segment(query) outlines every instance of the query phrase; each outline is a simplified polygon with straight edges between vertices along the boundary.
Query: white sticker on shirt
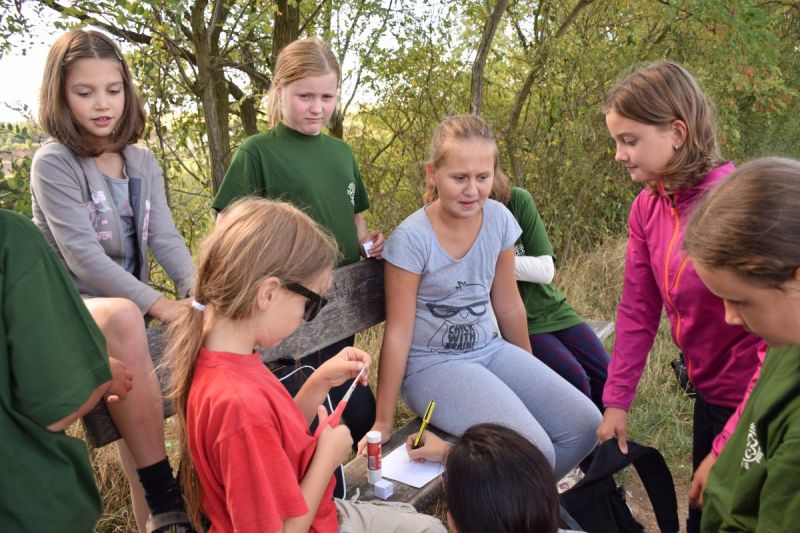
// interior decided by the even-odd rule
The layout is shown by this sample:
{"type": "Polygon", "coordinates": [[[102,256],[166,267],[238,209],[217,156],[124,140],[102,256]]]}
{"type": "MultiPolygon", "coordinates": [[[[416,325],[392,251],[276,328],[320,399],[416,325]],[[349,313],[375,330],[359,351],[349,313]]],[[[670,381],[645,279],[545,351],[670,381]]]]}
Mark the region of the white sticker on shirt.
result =
{"type": "Polygon", "coordinates": [[[743,469],[748,471],[751,465],[761,463],[763,457],[763,453],[757,436],[755,423],[751,423],[749,427],[748,432],[746,447],[741,465],[743,469]]]}
{"type": "Polygon", "coordinates": [[[348,185],[346,193],[348,196],[353,206],[355,205],[355,184],[352,182],[348,185]]]}

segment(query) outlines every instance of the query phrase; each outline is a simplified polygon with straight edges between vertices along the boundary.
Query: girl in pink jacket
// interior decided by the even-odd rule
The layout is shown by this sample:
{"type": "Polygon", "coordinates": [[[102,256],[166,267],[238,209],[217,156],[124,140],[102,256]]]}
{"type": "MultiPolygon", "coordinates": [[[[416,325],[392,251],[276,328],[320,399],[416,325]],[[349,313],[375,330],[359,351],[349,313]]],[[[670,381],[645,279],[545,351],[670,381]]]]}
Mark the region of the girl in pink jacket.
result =
{"type": "MultiPolygon", "coordinates": [[[[645,184],[645,189],[635,199],[629,215],[629,235],[622,297],[617,311],[616,338],[603,397],[605,412],[597,433],[601,441],[617,436],[622,452],[627,452],[626,437],[627,415],[664,309],[670,322],[672,339],[685,356],[690,381],[696,387],[693,433],[693,465],[695,469],[711,451],[712,443],[741,401],[757,365],[757,351],[760,339],[742,328],[725,324],[723,303],[704,286],[682,246],[684,228],[693,209],[704,193],[718,184],[733,170],[733,164],[724,162],[719,153],[710,104],[689,72],[673,61],[663,60],[640,69],[626,77],[610,91],[603,105],[607,126],[616,143],[615,159],[624,165],[635,182],[645,184]]],[[[699,531],[700,511],[690,507],[687,532],[699,531]]]]}

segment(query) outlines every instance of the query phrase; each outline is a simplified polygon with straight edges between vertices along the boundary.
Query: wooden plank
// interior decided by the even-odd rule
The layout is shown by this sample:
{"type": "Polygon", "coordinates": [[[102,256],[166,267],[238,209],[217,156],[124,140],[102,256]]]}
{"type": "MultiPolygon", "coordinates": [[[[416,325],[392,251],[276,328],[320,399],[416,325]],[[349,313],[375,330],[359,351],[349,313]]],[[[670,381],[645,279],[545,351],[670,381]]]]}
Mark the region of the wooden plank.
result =
{"type": "MultiPolygon", "coordinates": [[[[375,260],[365,260],[335,270],[333,286],[328,295],[329,302],[313,321],[302,325],[295,333],[273,348],[259,350],[265,362],[287,357],[297,359],[381,322],[385,318],[383,276],[383,263],[375,260]]],[[[87,439],[93,447],[102,447],[121,438],[111,418],[105,403],[101,402],[83,418],[87,439]]],[[[162,359],[164,348],[163,327],[148,328],[148,341],[154,366],[158,369],[162,359]]],[[[165,419],[175,413],[171,403],[164,400],[165,419]]],[[[166,376],[161,371],[158,376],[163,396],[166,385],[166,376]]]]}
{"type": "MultiPolygon", "coordinates": [[[[419,511],[425,510],[441,492],[441,479],[437,477],[421,488],[415,488],[395,480],[391,480],[394,486],[393,493],[386,501],[404,502],[412,504],[419,511]]],[[[344,466],[347,488],[347,498],[351,498],[359,491],[359,500],[368,501],[377,499],[374,494],[374,487],[367,481],[367,464],[366,457],[359,455],[344,466]]],[[[404,446],[408,436],[417,432],[420,426],[420,418],[415,418],[393,432],[389,441],[383,445],[383,455],[386,456],[398,447],[404,446]]],[[[430,430],[446,440],[454,442],[456,438],[429,425],[430,430]]]]}
{"type": "Polygon", "coordinates": [[[385,316],[384,299],[383,262],[371,259],[336,269],[333,285],[327,296],[328,304],[312,322],[303,324],[297,331],[275,347],[260,351],[265,363],[281,358],[297,359],[382,322],[385,316]]]}
{"type": "MultiPolygon", "coordinates": [[[[294,334],[272,349],[261,351],[262,359],[267,362],[282,358],[297,359],[381,322],[385,319],[383,273],[383,262],[367,260],[335,270],[334,282],[329,295],[329,303],[312,323],[304,324],[294,334]]],[[[88,441],[94,447],[101,447],[120,438],[104,402],[100,402],[83,420],[88,441]]],[[[148,341],[154,365],[158,369],[164,349],[162,336],[163,328],[148,328],[148,341]]],[[[614,331],[614,322],[600,321],[587,321],[602,341],[614,331]]],[[[164,400],[165,419],[175,413],[171,403],[164,400]]],[[[162,396],[165,391],[166,377],[160,368],[158,377],[162,388],[162,396]]]]}
{"type": "Polygon", "coordinates": [[[604,341],[614,333],[615,326],[614,322],[598,320],[586,320],[585,322],[590,326],[601,341],[604,341]]]}

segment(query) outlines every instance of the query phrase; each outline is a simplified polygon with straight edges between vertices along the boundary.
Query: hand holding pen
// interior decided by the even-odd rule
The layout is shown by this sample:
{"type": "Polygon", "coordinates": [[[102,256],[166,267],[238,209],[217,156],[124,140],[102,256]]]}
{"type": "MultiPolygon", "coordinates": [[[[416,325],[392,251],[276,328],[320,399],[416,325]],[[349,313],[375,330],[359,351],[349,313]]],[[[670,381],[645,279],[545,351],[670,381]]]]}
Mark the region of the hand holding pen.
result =
{"type": "Polygon", "coordinates": [[[420,441],[420,446],[414,449],[413,443],[417,435],[410,435],[406,442],[406,451],[411,461],[419,462],[432,461],[434,462],[445,463],[452,445],[442,439],[432,432],[426,430],[423,435],[420,441]]]}

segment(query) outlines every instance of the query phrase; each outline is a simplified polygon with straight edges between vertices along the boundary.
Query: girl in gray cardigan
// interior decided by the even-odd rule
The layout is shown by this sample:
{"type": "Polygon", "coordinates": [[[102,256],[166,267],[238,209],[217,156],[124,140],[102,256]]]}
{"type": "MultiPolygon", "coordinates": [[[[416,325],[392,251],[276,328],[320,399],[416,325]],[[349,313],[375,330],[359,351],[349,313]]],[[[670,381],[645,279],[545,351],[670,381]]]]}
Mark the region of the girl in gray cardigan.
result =
{"type": "Polygon", "coordinates": [[[180,492],[166,457],[160,389],[156,379],[147,344],[144,313],[168,323],[187,302],[169,300],[149,286],[148,248],[185,296],[192,283],[194,266],[189,252],[174,225],[166,200],[162,174],[150,150],[134,145],[142,135],[145,117],[142,104],[133,88],[130,74],[116,46],[104,35],[91,31],[70,31],[59,38],[49,52],[41,93],[40,120],[51,139],[35,153],[30,175],[34,221],[66,265],[89,310],[105,336],[109,357],[121,359],[134,375],[134,386],[126,401],[107,406],[123,438],[117,445],[131,487],[134,513],[140,531],[190,531],[180,492]]]}

